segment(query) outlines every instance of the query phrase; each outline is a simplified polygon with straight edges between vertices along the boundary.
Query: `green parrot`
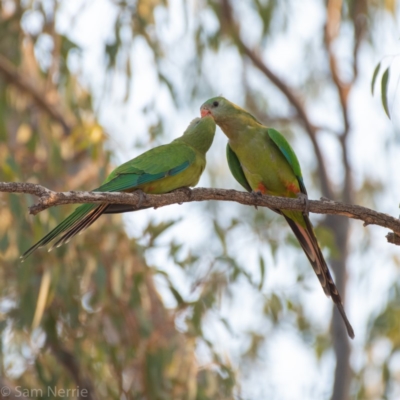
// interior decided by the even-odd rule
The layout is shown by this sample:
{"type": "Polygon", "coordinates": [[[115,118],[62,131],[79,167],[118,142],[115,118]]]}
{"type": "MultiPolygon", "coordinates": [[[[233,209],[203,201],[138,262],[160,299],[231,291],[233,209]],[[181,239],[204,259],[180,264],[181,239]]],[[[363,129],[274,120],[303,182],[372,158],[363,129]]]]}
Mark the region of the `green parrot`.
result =
{"type": "MultiPolygon", "coordinates": [[[[216,127],[213,117],[197,118],[192,121],[182,136],[165,145],[154,148],[114,169],[101,186],[94,190],[94,192],[132,192],[138,190],[150,194],[163,194],[179,188],[187,188],[197,184],[206,165],[206,154],[212,144],[216,127]]],[[[91,225],[104,213],[117,213],[142,209],[140,205],[136,208],[130,205],[115,205],[104,203],[106,204],[83,204],[38,242],[26,251],[21,257],[23,261],[38,248],[46,245],[58,236],[62,235],[50,249],[58,247],[67,242],[74,236],[91,225]]]]}
{"type": "MultiPolygon", "coordinates": [[[[248,112],[222,97],[209,98],[200,108],[202,118],[212,116],[229,140],[227,146],[227,158],[230,170],[236,180],[249,192],[292,198],[301,197],[307,198],[307,194],[298,160],[293,150],[284,137],[276,130],[267,128],[248,112]]],[[[346,316],[340,295],[333,280],[316,238],[312,225],[308,217],[299,211],[273,209],[284,217],[295,235],[311,264],[319,280],[326,295],[331,296],[343,319],[350,337],[354,339],[354,331],[346,316]]]]}

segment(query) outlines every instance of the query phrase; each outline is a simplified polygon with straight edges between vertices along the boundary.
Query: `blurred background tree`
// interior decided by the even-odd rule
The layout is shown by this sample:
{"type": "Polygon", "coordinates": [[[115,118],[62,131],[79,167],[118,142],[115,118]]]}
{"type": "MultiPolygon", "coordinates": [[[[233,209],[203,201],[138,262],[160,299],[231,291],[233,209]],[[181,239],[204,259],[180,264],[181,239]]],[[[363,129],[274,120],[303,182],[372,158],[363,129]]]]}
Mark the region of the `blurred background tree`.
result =
{"type": "MultiPolygon", "coordinates": [[[[293,399],[399,398],[400,323],[399,251],[386,243],[379,228],[365,229],[343,217],[313,218],[356,333],[356,339],[350,345],[341,320],[323,294],[310,266],[283,221],[270,212],[232,204],[189,204],[119,216],[105,216],[79,238],[48,254],[44,249],[20,265],[18,256],[72,211],[70,206],[51,209],[31,218],[25,210],[35,200],[26,196],[1,194],[0,243],[1,274],[0,287],[0,385],[12,389],[15,398],[23,388],[28,397],[53,397],[47,387],[81,389],[70,398],[161,399],[293,399]]],[[[370,86],[374,68],[378,61],[396,71],[397,51],[397,1],[252,0],[248,2],[156,0],[111,1],[0,0],[0,180],[40,183],[54,190],[91,189],[117,164],[180,134],[207,98],[222,94],[287,135],[298,153],[311,197],[325,197],[365,205],[396,215],[400,189],[397,162],[400,137],[396,112],[389,123],[378,100],[371,97],[370,86]]],[[[209,157],[208,174],[202,178],[200,186],[237,187],[225,164],[225,137],[219,132],[209,157]]],[[[396,85],[389,86],[389,108],[396,110],[396,85]]]]}

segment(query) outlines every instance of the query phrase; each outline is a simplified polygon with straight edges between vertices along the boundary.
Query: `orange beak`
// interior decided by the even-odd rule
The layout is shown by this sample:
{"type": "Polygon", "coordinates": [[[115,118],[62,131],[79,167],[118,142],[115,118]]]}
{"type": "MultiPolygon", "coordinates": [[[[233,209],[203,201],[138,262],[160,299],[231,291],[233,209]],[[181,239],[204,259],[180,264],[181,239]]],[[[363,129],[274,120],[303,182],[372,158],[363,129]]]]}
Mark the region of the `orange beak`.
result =
{"type": "Polygon", "coordinates": [[[208,115],[212,116],[211,112],[208,110],[203,108],[199,111],[201,111],[201,116],[202,118],[208,115]]]}

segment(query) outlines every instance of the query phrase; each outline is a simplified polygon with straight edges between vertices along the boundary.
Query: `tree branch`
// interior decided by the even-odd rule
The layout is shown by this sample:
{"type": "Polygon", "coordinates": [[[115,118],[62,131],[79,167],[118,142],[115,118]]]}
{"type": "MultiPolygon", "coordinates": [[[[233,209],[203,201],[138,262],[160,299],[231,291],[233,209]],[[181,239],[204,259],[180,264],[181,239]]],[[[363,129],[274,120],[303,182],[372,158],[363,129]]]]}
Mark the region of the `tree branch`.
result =
{"type": "Polygon", "coordinates": [[[368,3],[363,0],[355,0],[353,3],[353,11],[352,15],[354,28],[354,36],[353,59],[353,75],[352,84],[357,80],[359,71],[358,64],[358,56],[360,47],[362,43],[362,40],[367,32],[367,26],[368,18],[367,20],[368,7],[368,3]]]}
{"type": "MultiPolygon", "coordinates": [[[[342,0],[329,0],[327,4],[327,16],[325,28],[325,43],[329,61],[329,65],[333,82],[337,90],[341,107],[344,127],[339,139],[342,150],[342,156],[345,173],[342,194],[342,200],[348,202],[352,202],[353,198],[353,192],[352,173],[348,154],[347,141],[350,131],[350,123],[348,105],[349,94],[354,80],[350,82],[345,82],[341,79],[338,62],[333,49],[333,43],[339,34],[341,21],[342,0]]],[[[354,62],[356,63],[357,54],[354,54],[355,60],[354,62]]]]}
{"type": "Polygon", "coordinates": [[[333,43],[338,35],[341,23],[341,18],[342,0],[329,0],[327,6],[327,17],[325,29],[325,42],[329,60],[329,63],[332,79],[337,89],[341,105],[344,124],[344,131],[343,136],[347,136],[350,126],[347,106],[349,93],[351,88],[351,84],[343,82],[340,76],[338,63],[333,50],[333,43]]]}
{"type": "MultiPolygon", "coordinates": [[[[131,205],[134,212],[140,203],[140,209],[147,208],[157,208],[173,204],[180,204],[189,202],[214,200],[223,201],[231,201],[246,205],[265,207],[273,209],[281,209],[305,211],[305,202],[301,199],[280,197],[265,195],[260,196],[249,193],[234,190],[203,188],[197,188],[192,190],[182,189],[160,195],[144,195],[140,192],[127,193],[119,192],[79,192],[75,191],[63,192],[55,192],[43,186],[29,183],[5,182],[0,182],[0,192],[33,194],[39,198],[39,202],[29,208],[31,214],[35,215],[40,212],[53,206],[68,204],[95,203],[99,204],[103,203],[131,205]]],[[[400,219],[360,206],[338,202],[323,198],[319,200],[309,200],[308,210],[314,213],[336,215],[364,221],[364,225],[377,225],[392,230],[396,235],[400,235],[400,219]]],[[[395,239],[391,243],[398,244],[395,239]]]]}
{"type": "Polygon", "coordinates": [[[391,232],[387,234],[386,237],[389,243],[392,243],[400,246],[400,235],[397,234],[393,232],[391,232]]]}

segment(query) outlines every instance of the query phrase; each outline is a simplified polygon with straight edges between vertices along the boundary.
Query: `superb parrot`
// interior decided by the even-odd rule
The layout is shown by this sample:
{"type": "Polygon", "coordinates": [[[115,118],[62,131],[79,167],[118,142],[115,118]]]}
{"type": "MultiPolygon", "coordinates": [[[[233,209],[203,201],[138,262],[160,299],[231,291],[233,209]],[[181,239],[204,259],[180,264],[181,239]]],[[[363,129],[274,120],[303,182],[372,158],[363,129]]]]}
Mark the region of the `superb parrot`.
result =
{"type": "MultiPolygon", "coordinates": [[[[123,164],[112,171],[101,186],[94,190],[94,192],[132,192],[136,190],[151,194],[163,194],[179,188],[187,188],[197,184],[206,165],[206,154],[212,144],[216,127],[213,117],[197,118],[192,121],[182,136],[165,145],[154,148],[123,164]]],[[[61,246],[98,219],[103,213],[115,213],[136,210],[130,205],[114,205],[106,204],[84,204],[80,206],[69,216],[38,242],[26,251],[21,257],[24,260],[37,249],[47,244],[60,235],[62,235],[55,243],[52,248],[61,246]]]]}
{"type": "MultiPolygon", "coordinates": [[[[292,148],[282,134],[275,130],[266,127],[248,112],[222,97],[209,98],[200,108],[202,118],[212,116],[229,140],[227,146],[227,158],[230,170],[235,178],[247,191],[252,192],[277,196],[294,198],[302,196],[306,198],[307,194],[298,160],[292,148]]],[[[340,295],[334,282],[318,243],[311,223],[307,215],[299,211],[274,209],[274,211],[282,215],[286,220],[294,233],[312,266],[319,280],[326,295],[331,296],[343,319],[350,337],[354,339],[354,331],[346,316],[340,295]]]]}

